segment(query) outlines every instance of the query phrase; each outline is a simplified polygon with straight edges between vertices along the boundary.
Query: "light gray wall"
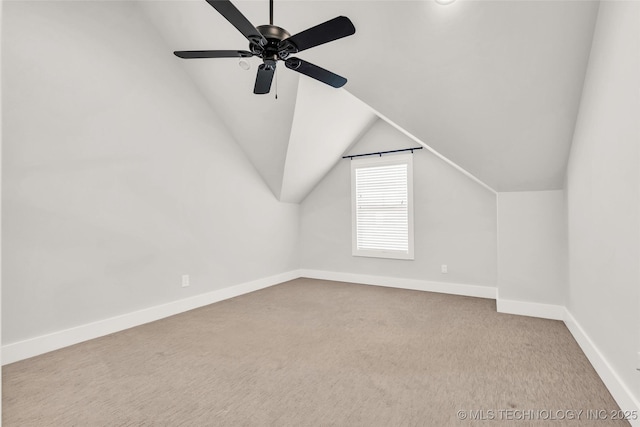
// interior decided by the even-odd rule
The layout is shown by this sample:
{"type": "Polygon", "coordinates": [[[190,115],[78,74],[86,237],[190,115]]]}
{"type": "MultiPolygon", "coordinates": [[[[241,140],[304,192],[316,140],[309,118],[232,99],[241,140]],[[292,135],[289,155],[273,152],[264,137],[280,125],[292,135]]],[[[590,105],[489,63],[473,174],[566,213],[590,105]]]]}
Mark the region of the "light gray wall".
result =
{"type": "Polygon", "coordinates": [[[636,371],[636,353],[640,347],[638,340],[640,321],[640,211],[639,207],[640,187],[639,162],[640,118],[639,88],[640,83],[640,2],[602,2],[600,8],[567,174],[567,194],[569,250],[569,281],[568,308],[598,349],[603,353],[619,376],[635,394],[636,399],[640,399],[640,372],[636,371]]]}
{"type": "Polygon", "coordinates": [[[564,305],[564,297],[566,285],[566,232],[564,198],[564,191],[539,191],[535,192],[498,192],[498,287],[499,297],[504,299],[547,304],[564,305]]]}
{"type": "MultiPolygon", "coordinates": [[[[496,286],[496,195],[465,176],[425,149],[414,153],[414,200],[415,260],[411,261],[358,257],[352,257],[350,160],[344,160],[336,166],[301,204],[301,268],[351,273],[491,286],[496,286]],[[449,273],[443,275],[440,271],[441,264],[447,264],[449,273]]],[[[378,120],[350,152],[357,153],[413,147],[415,143],[382,120],[378,120]]]]}
{"type": "Polygon", "coordinates": [[[297,268],[298,205],[278,203],[215,114],[193,85],[177,60],[131,2],[5,2],[3,20],[3,153],[2,182],[3,212],[2,339],[5,344],[283,272],[297,268]],[[191,274],[191,287],[180,288],[181,274],[191,274]]]}

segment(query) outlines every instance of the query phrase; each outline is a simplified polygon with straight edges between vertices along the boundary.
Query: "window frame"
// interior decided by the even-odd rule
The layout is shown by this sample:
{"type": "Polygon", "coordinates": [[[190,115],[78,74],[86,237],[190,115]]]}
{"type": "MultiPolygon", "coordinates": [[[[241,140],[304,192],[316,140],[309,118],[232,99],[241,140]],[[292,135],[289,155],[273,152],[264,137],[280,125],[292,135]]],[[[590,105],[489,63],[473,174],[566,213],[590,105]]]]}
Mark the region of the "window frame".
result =
{"type": "Polygon", "coordinates": [[[413,154],[396,154],[376,157],[367,157],[351,160],[351,194],[352,216],[352,256],[407,260],[414,260],[414,223],[413,174],[413,154]],[[408,252],[388,250],[358,249],[357,242],[357,210],[356,177],[356,169],[370,167],[389,166],[401,164],[407,164],[407,194],[408,248],[408,252]]]}

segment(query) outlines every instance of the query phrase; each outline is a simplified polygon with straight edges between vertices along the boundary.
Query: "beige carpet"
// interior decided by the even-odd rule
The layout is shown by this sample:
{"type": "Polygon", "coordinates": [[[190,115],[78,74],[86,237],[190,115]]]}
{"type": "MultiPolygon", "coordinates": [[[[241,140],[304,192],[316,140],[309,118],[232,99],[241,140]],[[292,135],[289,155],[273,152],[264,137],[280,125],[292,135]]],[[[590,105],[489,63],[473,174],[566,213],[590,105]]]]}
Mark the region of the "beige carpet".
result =
{"type": "Polygon", "coordinates": [[[617,405],[562,322],[495,313],[495,302],[491,300],[306,279],[300,279],[3,367],[3,422],[5,426],[368,426],[522,425],[628,425],[624,422],[587,420],[587,410],[617,410],[617,405]],[[571,416],[566,410],[585,410],[579,421],[530,421],[571,416]],[[467,420],[459,420],[459,410],[466,411],[467,420]]]}

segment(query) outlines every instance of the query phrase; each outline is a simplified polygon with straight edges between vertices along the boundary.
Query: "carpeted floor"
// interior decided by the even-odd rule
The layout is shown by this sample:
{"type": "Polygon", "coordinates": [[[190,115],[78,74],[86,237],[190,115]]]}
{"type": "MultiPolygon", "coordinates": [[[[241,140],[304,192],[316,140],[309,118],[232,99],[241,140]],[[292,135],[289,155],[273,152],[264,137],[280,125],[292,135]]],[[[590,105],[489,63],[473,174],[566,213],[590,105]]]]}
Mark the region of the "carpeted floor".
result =
{"type": "Polygon", "coordinates": [[[496,313],[493,300],[306,279],[300,279],[3,367],[3,422],[5,426],[431,426],[462,425],[628,425],[624,422],[594,420],[594,410],[615,410],[619,408],[562,322],[496,313]],[[557,420],[579,416],[579,421],[557,420]]]}

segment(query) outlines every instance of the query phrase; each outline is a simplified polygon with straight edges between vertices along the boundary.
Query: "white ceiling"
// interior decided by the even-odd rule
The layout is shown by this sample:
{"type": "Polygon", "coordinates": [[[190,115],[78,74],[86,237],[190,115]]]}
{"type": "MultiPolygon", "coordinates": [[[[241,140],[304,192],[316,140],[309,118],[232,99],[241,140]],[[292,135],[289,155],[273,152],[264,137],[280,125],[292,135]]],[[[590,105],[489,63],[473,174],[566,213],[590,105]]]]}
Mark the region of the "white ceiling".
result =
{"type": "MultiPolygon", "coordinates": [[[[356,28],[356,35],[302,52],[299,57],[349,78],[343,91],[307,83],[309,79],[281,66],[277,74],[278,96],[252,94],[258,59],[251,58],[252,70],[242,71],[236,59],[181,60],[195,84],[229,128],[271,190],[280,200],[298,202],[304,197],[357,138],[372,124],[372,108],[497,191],[542,190],[561,188],[589,54],[598,5],[595,1],[458,1],[445,7],[431,1],[344,1],[275,1],[274,23],[293,34],[339,15],[349,16],[356,28]],[[353,120],[346,120],[344,114],[331,114],[337,111],[353,111],[353,120]],[[357,98],[335,94],[346,90],[357,98]]],[[[206,49],[247,49],[247,43],[241,34],[204,1],[142,1],[141,7],[164,39],[168,51],[206,49]]],[[[251,22],[258,26],[268,22],[268,0],[233,2],[251,22]]]]}

